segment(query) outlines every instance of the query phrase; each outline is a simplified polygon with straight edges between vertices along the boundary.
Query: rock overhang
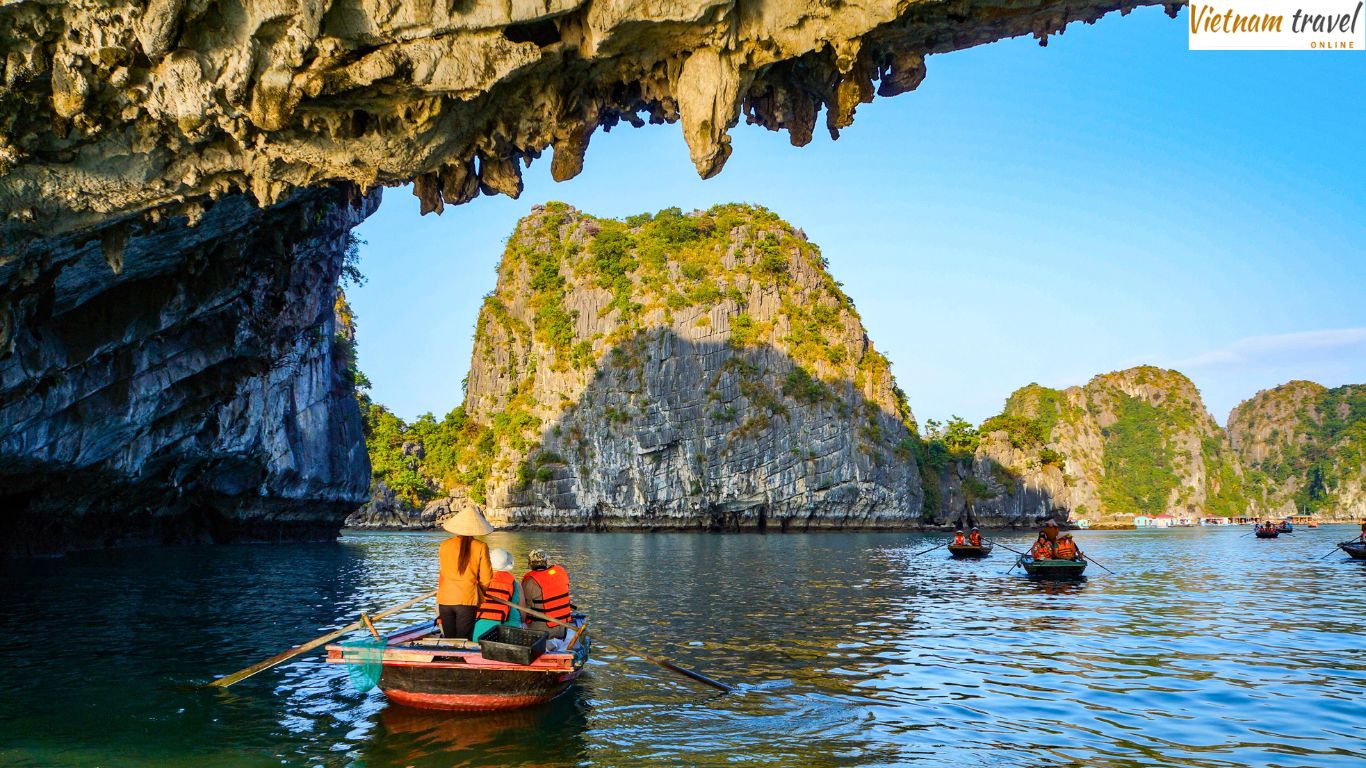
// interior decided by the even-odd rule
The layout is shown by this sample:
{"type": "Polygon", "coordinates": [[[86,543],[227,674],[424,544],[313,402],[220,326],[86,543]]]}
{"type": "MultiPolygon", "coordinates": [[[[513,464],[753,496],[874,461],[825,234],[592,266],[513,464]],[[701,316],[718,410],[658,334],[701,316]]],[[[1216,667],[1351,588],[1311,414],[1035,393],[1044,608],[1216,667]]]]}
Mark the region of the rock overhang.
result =
{"type": "Polygon", "coordinates": [[[593,132],[616,125],[681,122],[693,163],[704,178],[718,173],[731,152],[727,131],[740,120],[787,132],[796,146],[810,141],[822,110],[832,136],[851,124],[858,104],[914,89],[925,76],[925,56],[1030,33],[1043,42],[1073,21],[1093,22],[1108,12],[1161,3],[1173,14],[1180,3],[1034,0],[873,0],[858,5],[785,1],[678,0],[647,4],[562,0],[428,4],[395,0],[300,0],[266,3],[243,0],[76,0],[64,3],[16,2],[0,11],[0,261],[46,237],[98,229],[131,216],[184,214],[193,222],[210,200],[245,193],[269,206],[297,188],[344,180],[365,187],[413,182],[423,214],[485,194],[520,194],[521,166],[552,150],[552,177],[562,181],[579,173],[593,132]]]}

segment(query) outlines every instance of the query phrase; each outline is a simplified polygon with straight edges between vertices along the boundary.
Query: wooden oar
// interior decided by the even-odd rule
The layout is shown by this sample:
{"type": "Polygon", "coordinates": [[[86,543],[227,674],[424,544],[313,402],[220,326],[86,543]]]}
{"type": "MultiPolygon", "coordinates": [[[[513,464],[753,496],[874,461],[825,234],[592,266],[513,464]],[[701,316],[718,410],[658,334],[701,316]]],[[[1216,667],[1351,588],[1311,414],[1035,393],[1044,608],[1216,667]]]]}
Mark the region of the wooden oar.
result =
{"type": "Polygon", "coordinates": [[[913,554],[912,557],[914,557],[925,554],[946,546],[952,542],[946,542],[937,546],[927,550],[913,554]]]}
{"type": "MultiPolygon", "coordinates": [[[[667,660],[654,657],[639,650],[605,638],[595,630],[590,637],[601,643],[636,656],[656,665],[728,693],[733,691],[732,687],[689,669],[682,667],[667,660]]],[[[536,610],[503,599],[492,595],[486,595],[486,599],[512,607],[526,614],[544,621],[560,624],[564,623],[536,610]]]]}
{"type": "MultiPolygon", "coordinates": [[[[225,688],[301,654],[326,644],[369,623],[364,619],[319,637],[234,673],[216,679],[203,687],[212,687],[225,688]]],[[[435,590],[374,614],[369,619],[379,619],[405,609],[422,601],[435,597],[435,590]]]]}
{"type": "Polygon", "coordinates": [[[1343,545],[1356,543],[1357,539],[1353,539],[1335,544],[1333,550],[1316,559],[1321,560],[1339,551],[1343,545]]]}
{"type": "Polygon", "coordinates": [[[1115,573],[1103,565],[1096,561],[1088,555],[1083,552],[1079,552],[1084,559],[1100,567],[1108,573],[1113,574],[1115,573]]]}
{"type": "Polygon", "coordinates": [[[1025,553],[1014,549],[994,539],[989,540],[993,545],[998,545],[1010,551],[1023,556],[1025,555],[1025,553]]]}

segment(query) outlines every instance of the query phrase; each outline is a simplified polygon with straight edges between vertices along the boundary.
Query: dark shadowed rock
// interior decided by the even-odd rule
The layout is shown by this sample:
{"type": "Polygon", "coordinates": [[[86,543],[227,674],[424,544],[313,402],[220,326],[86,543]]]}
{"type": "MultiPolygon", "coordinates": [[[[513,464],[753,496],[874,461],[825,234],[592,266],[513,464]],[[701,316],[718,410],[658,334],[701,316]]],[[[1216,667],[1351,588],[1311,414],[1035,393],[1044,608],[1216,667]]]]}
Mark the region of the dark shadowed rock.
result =
{"type": "Polygon", "coordinates": [[[18,553],[140,542],[327,537],[367,493],[368,469],[354,396],[334,335],[333,301],[351,229],[375,208],[379,196],[362,197],[349,187],[307,190],[265,210],[239,195],[212,204],[193,228],[176,218],[149,225],[130,224],[111,240],[57,239],[0,265],[5,320],[0,339],[0,520],[7,549],[18,553]]]}

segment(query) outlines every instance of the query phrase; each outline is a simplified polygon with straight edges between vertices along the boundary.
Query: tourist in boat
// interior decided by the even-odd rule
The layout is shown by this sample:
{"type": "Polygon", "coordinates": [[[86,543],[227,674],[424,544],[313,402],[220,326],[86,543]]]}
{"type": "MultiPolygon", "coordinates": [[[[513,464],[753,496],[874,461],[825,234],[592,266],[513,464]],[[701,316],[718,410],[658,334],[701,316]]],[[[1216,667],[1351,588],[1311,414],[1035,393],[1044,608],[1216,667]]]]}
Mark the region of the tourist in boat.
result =
{"type": "Polygon", "coordinates": [[[967,543],[964,532],[961,530],[957,530],[954,535],[952,545],[957,546],[965,546],[967,543]]]}
{"type": "Polygon", "coordinates": [[[520,605],[522,604],[522,590],[512,572],[515,566],[514,560],[510,553],[500,547],[490,550],[489,556],[493,572],[492,580],[484,591],[484,600],[478,607],[471,639],[478,640],[488,631],[498,625],[506,625],[516,627],[522,627],[522,615],[519,609],[488,599],[492,596],[520,605]]]}
{"type": "Polygon", "coordinates": [[[978,527],[973,527],[968,537],[968,542],[971,546],[982,547],[982,537],[978,527]]]}
{"type": "Polygon", "coordinates": [[[1361,525],[1361,533],[1358,538],[1359,541],[1366,543],[1366,521],[1363,521],[1361,525]]]}
{"type": "Polygon", "coordinates": [[[1053,559],[1053,546],[1044,532],[1040,532],[1039,537],[1031,548],[1030,552],[1030,556],[1037,560],[1053,559]]]}
{"type": "Polygon", "coordinates": [[[551,638],[562,638],[566,635],[565,624],[570,618],[572,611],[569,576],[563,566],[550,563],[545,549],[534,549],[528,555],[530,570],[523,576],[522,585],[525,605],[551,617],[554,621],[549,622],[534,616],[528,616],[528,625],[531,630],[548,632],[551,638]]]}
{"type": "Polygon", "coordinates": [[[1066,533],[1057,543],[1054,555],[1055,559],[1064,560],[1076,560],[1080,559],[1080,551],[1075,542],[1071,533],[1066,533]]]}
{"type": "Polygon", "coordinates": [[[1056,544],[1059,534],[1059,526],[1054,520],[1048,519],[1044,525],[1041,533],[1051,545],[1056,544]]]}
{"type": "Polygon", "coordinates": [[[493,572],[487,545],[476,537],[490,534],[494,529],[477,509],[470,506],[443,522],[442,528],[454,536],[441,543],[439,550],[439,574],[437,595],[438,617],[444,637],[472,639],[477,607],[481,601],[481,593],[492,582],[493,572]]]}

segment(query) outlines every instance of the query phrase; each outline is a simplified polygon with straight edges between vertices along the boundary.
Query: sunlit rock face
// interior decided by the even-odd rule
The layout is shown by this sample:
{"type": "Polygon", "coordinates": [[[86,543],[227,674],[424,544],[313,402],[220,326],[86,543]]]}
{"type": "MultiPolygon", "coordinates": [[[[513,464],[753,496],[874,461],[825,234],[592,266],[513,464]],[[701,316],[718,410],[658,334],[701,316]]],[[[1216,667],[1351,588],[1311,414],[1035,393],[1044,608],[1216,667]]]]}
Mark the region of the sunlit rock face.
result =
{"type": "Polygon", "coordinates": [[[972,499],[970,510],[977,518],[1036,521],[1051,517],[1062,520],[1083,520],[1098,527],[1128,527],[1136,516],[1229,517],[1258,514],[1245,473],[1225,434],[1206,409],[1196,386],[1180,372],[1145,366],[1095,376],[1084,386],[1057,390],[1033,384],[1020,388],[1008,398],[1004,412],[983,424],[980,444],[968,469],[959,474],[972,499]]]}
{"type": "Polygon", "coordinates": [[[116,544],[168,541],[319,537],[334,534],[346,512],[365,499],[369,470],[347,363],[334,336],[333,301],[351,230],[379,202],[346,185],[298,192],[264,210],[239,194],[210,205],[193,228],[181,218],[128,226],[103,239],[53,238],[0,268],[9,304],[0,335],[0,529],[5,550],[20,554],[116,544]]]}
{"type": "Polygon", "coordinates": [[[1254,490],[1277,517],[1310,513],[1326,519],[1356,520],[1366,517],[1366,385],[1347,385],[1330,389],[1310,381],[1293,381],[1258,393],[1232,410],[1228,418],[1229,434],[1234,448],[1254,478],[1254,490]]]}
{"type": "Polygon", "coordinates": [[[1109,11],[1149,4],[1117,0],[907,1],[835,2],[679,0],[645,3],[579,0],[422,2],[395,0],[151,0],[73,0],[59,3],[17,2],[0,9],[0,230],[4,259],[33,239],[92,228],[126,216],[165,208],[195,216],[206,201],[241,190],[268,206],[297,188],[337,179],[368,185],[415,181],[423,212],[486,194],[519,194],[521,167],[551,147],[555,179],[577,175],[592,133],[618,123],[681,122],[692,161],[704,178],[719,171],[731,151],[727,131],[741,117],[807,143],[820,122],[833,134],[851,124],[858,104],[914,89],[925,75],[925,56],[1030,33],[1044,41],[1074,20],[1093,21],[1109,11]]]}
{"type": "Polygon", "coordinates": [[[573,528],[790,529],[921,525],[921,486],[914,451],[912,414],[884,356],[873,347],[853,306],[805,235],[766,210],[733,204],[691,214],[667,211],[622,222],[595,218],[553,202],[521,220],[499,267],[498,287],[485,301],[477,327],[464,409],[488,448],[472,452],[445,478],[454,495],[483,505],[494,524],[573,528]]]}

